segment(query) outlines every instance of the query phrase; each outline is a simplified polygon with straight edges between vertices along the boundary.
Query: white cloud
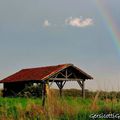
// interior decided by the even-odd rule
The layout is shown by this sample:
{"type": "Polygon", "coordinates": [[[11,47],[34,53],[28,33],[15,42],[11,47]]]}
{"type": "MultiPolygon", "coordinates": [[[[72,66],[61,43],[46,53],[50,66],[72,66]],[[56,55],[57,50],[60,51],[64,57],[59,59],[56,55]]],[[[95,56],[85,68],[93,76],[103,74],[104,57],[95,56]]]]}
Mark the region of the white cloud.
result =
{"type": "Polygon", "coordinates": [[[44,20],[44,23],[43,24],[45,27],[49,27],[51,25],[49,21],[48,20],[44,20]]]}
{"type": "Polygon", "coordinates": [[[82,17],[80,18],[73,18],[71,17],[65,20],[66,25],[67,24],[75,27],[85,27],[93,25],[93,19],[90,18],[82,19],[82,17]]]}

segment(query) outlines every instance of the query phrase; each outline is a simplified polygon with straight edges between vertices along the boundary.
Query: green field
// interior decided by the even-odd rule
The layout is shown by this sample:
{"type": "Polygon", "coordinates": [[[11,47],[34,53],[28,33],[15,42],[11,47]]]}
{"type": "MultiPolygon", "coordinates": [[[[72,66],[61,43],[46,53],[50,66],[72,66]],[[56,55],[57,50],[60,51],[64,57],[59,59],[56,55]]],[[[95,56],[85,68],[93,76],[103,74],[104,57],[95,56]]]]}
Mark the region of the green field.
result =
{"type": "Polygon", "coordinates": [[[93,118],[88,117],[92,114],[99,114],[104,113],[108,114],[113,113],[120,113],[120,101],[116,99],[107,99],[101,100],[97,95],[93,98],[89,98],[83,99],[79,97],[66,96],[61,98],[56,95],[51,95],[46,98],[46,103],[44,107],[42,107],[42,102],[41,98],[4,98],[0,97],[0,120],[89,120],[93,118]]]}

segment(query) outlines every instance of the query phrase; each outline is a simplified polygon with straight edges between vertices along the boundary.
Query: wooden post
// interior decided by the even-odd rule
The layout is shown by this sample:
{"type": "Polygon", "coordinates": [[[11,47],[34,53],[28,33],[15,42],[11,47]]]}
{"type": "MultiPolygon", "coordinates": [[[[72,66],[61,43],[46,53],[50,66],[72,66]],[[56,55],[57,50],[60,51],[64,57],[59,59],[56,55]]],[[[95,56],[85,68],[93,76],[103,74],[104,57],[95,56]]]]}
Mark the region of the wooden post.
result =
{"type": "Polygon", "coordinates": [[[45,102],[46,94],[46,87],[45,89],[46,85],[44,84],[46,84],[44,80],[42,83],[42,106],[45,106],[45,102]]]}
{"type": "Polygon", "coordinates": [[[62,87],[63,89],[62,84],[63,82],[61,80],[60,85],[60,89],[59,87],[60,91],[60,97],[62,97],[62,87]]]}
{"type": "Polygon", "coordinates": [[[77,81],[82,90],[82,97],[85,98],[85,83],[84,85],[85,79],[80,80],[82,81],[77,81]]]}
{"type": "Polygon", "coordinates": [[[85,98],[85,82],[84,84],[85,80],[83,78],[82,83],[82,97],[85,98]]]}
{"type": "Polygon", "coordinates": [[[62,89],[64,86],[66,82],[67,81],[60,81],[56,82],[56,83],[59,89],[60,95],[61,98],[62,96],[62,89]]]}
{"type": "Polygon", "coordinates": [[[3,94],[3,97],[7,96],[6,95],[6,91],[7,89],[5,87],[5,82],[3,85],[3,92],[2,90],[3,94]]]}
{"type": "Polygon", "coordinates": [[[60,97],[62,97],[62,89],[60,87],[59,91],[60,89],[60,97]]]}

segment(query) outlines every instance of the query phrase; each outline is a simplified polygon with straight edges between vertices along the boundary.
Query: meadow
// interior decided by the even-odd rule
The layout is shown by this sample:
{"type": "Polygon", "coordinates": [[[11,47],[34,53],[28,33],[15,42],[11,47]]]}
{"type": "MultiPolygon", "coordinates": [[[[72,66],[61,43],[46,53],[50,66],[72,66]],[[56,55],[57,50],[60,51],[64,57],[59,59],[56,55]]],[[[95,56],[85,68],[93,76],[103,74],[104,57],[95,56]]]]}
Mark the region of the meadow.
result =
{"type": "MultiPolygon", "coordinates": [[[[6,98],[0,97],[0,120],[91,120],[94,118],[90,118],[90,115],[93,114],[99,114],[104,113],[108,114],[115,113],[120,113],[120,100],[116,98],[113,94],[114,97],[113,98],[109,98],[109,96],[105,96],[107,97],[103,99],[102,96],[100,99],[100,97],[102,93],[98,92],[94,93],[93,96],[90,97],[90,96],[85,99],[83,99],[79,96],[70,95],[68,91],[64,91],[63,97],[61,99],[58,94],[58,93],[53,90],[46,98],[45,106],[43,108],[42,103],[42,99],[40,98],[19,98],[21,97],[13,98],[6,98]]],[[[74,90],[75,91],[71,90],[76,93],[76,91],[74,90]]]]}

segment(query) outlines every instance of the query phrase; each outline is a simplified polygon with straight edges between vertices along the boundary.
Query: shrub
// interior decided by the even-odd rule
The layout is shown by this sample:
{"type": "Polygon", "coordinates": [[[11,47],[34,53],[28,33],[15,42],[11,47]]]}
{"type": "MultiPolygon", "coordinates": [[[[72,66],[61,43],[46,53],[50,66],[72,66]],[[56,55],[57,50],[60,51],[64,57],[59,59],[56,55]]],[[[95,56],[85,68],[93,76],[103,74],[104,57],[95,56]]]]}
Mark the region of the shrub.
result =
{"type": "Polygon", "coordinates": [[[21,93],[20,91],[17,96],[20,97],[41,97],[42,95],[42,85],[40,84],[36,85],[27,85],[23,91],[22,89],[21,93]]]}

